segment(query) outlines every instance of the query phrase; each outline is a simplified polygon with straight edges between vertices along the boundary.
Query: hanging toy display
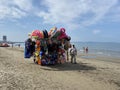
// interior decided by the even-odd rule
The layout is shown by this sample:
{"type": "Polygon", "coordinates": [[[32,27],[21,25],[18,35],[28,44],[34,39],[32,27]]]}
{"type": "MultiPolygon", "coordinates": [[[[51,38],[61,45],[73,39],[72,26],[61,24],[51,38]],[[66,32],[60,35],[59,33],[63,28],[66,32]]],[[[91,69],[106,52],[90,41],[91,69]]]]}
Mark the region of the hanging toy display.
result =
{"type": "Polygon", "coordinates": [[[71,37],[66,34],[66,32],[65,28],[56,29],[58,28],[56,27],[54,27],[49,30],[51,31],[43,30],[36,30],[32,31],[32,33],[28,36],[30,36],[28,40],[25,44],[25,58],[29,58],[33,56],[34,56],[34,62],[39,65],[49,65],[60,64],[58,63],[62,64],[65,63],[69,56],[68,57],[68,52],[67,54],[70,44],[71,37]],[[32,43],[35,42],[35,43],[33,46],[32,43]],[[33,55],[30,53],[33,52],[33,55]],[[27,42],[30,41],[29,43],[27,42]],[[31,49],[32,48],[34,49],[31,49]]]}

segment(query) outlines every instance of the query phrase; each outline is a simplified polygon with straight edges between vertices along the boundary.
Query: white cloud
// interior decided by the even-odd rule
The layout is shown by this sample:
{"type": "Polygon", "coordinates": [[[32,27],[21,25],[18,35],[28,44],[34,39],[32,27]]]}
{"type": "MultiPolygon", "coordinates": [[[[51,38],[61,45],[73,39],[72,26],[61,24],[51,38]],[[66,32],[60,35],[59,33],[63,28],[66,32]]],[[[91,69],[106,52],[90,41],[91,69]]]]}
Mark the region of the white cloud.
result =
{"type": "Polygon", "coordinates": [[[109,12],[113,13],[116,13],[113,15],[112,13],[111,16],[109,17],[114,16],[116,20],[120,17],[120,13],[117,11],[120,11],[120,7],[116,12],[116,5],[118,2],[118,0],[101,0],[103,1],[97,0],[43,0],[35,2],[35,0],[4,0],[0,0],[0,19],[12,18],[20,18],[31,15],[35,16],[39,16],[39,17],[43,18],[43,22],[45,23],[52,24],[62,24],[69,28],[70,29],[75,29],[81,27],[83,27],[98,23],[101,20],[105,18],[107,18],[107,16],[106,16],[109,12]],[[37,2],[41,4],[36,4],[37,2]],[[34,3],[32,2],[34,1],[34,3]],[[113,9],[111,9],[112,7],[113,9]],[[112,12],[110,11],[112,10],[112,12]],[[35,6],[36,5],[38,6],[35,6]]]}
{"type": "Polygon", "coordinates": [[[120,5],[116,5],[118,6],[113,7],[107,15],[106,14],[105,20],[109,22],[112,22],[110,21],[115,22],[120,22],[120,5]]]}
{"type": "Polygon", "coordinates": [[[42,10],[44,11],[38,13],[38,16],[43,17],[44,21],[44,23],[51,23],[53,24],[60,23],[64,24],[68,26],[72,25],[74,26],[78,25],[79,28],[80,24],[82,26],[88,26],[92,24],[96,24],[99,21],[104,18],[104,17],[115,4],[116,6],[116,4],[118,0],[101,0],[103,1],[97,0],[44,0],[43,4],[44,4],[47,9],[46,11],[42,10]],[[83,20],[82,19],[82,18],[87,18],[83,20]],[[89,14],[91,14],[90,18],[89,16],[89,14]],[[88,15],[87,17],[84,16],[88,15]]]}
{"type": "Polygon", "coordinates": [[[48,12],[46,12],[44,11],[39,13],[39,16],[43,17],[46,23],[64,23],[73,22],[75,18],[76,18],[80,17],[78,16],[86,12],[89,8],[86,8],[89,2],[84,3],[84,1],[82,0],[77,1],[79,0],[70,0],[72,1],[66,0],[45,0],[44,5],[46,5],[47,8],[48,6],[48,12]]]}
{"type": "Polygon", "coordinates": [[[13,0],[14,5],[18,6],[21,10],[28,11],[29,11],[33,8],[32,4],[32,0],[13,0]]]}
{"type": "Polygon", "coordinates": [[[26,16],[31,9],[32,7],[32,1],[30,0],[0,0],[0,19],[11,18],[20,18],[26,16]]]}
{"type": "Polygon", "coordinates": [[[99,34],[101,31],[102,30],[93,30],[93,34],[99,34]]]}

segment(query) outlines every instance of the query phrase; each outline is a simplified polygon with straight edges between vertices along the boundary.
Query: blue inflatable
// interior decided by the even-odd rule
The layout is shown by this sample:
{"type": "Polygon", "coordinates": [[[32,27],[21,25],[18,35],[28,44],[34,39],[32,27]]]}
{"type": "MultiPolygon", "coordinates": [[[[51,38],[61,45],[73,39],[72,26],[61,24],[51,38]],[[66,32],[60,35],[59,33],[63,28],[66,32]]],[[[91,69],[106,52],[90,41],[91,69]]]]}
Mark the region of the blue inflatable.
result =
{"type": "Polygon", "coordinates": [[[31,39],[27,39],[25,42],[25,43],[24,56],[24,58],[30,58],[31,56],[31,46],[32,40],[31,39]]]}

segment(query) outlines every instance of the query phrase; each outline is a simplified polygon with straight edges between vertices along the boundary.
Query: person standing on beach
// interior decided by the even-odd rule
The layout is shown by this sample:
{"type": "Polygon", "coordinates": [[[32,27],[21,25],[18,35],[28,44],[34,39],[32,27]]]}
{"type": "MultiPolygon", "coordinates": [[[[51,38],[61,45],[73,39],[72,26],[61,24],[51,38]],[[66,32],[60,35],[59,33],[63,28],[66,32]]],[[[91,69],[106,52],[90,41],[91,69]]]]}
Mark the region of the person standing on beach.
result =
{"type": "Polygon", "coordinates": [[[75,46],[76,45],[72,45],[72,48],[70,50],[71,62],[72,63],[76,64],[77,63],[76,60],[77,50],[75,46]]]}

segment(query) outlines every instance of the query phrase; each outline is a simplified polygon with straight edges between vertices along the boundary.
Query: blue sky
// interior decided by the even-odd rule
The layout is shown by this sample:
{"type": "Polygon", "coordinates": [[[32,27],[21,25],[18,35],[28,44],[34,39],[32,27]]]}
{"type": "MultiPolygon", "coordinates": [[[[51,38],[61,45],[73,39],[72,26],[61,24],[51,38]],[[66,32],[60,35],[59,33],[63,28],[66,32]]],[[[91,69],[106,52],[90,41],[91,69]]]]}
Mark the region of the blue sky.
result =
{"type": "Polygon", "coordinates": [[[29,32],[30,34],[33,30],[38,29],[40,30],[47,29],[48,32],[51,28],[55,26],[59,29],[60,27],[64,27],[66,29],[66,33],[72,38],[72,41],[80,41],[87,42],[85,41],[106,42],[120,42],[120,37],[119,39],[120,33],[120,0],[70,0],[0,0],[0,39],[1,41],[3,35],[7,35],[9,41],[25,41],[27,38],[29,32]]]}

